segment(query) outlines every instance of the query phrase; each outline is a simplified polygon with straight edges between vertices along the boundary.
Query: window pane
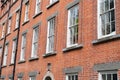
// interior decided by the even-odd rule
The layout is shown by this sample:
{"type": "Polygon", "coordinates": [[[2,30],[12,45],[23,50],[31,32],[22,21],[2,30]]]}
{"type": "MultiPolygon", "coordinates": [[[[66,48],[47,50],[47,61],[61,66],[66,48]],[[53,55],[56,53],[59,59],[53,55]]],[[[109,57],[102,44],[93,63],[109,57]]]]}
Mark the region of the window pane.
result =
{"type": "Polygon", "coordinates": [[[106,13],[105,16],[106,14],[105,18],[106,16],[106,23],[109,23],[110,21],[110,13],[106,13]]]}
{"type": "Polygon", "coordinates": [[[116,31],[115,30],[115,22],[112,22],[111,24],[112,32],[116,31]]]}
{"type": "Polygon", "coordinates": [[[109,10],[109,0],[105,0],[105,11],[109,10]]]}
{"type": "Polygon", "coordinates": [[[113,80],[117,80],[117,74],[113,74],[113,80]]]}
{"type": "Polygon", "coordinates": [[[101,18],[101,25],[102,31],[102,35],[105,35],[105,15],[102,15],[101,18]]]}
{"type": "Polygon", "coordinates": [[[75,80],[78,80],[78,75],[75,75],[75,80]]]}
{"type": "Polygon", "coordinates": [[[71,76],[68,76],[68,80],[71,80],[71,76]]]}
{"type": "Polygon", "coordinates": [[[110,9],[114,8],[114,0],[110,0],[110,9]]]}
{"type": "Polygon", "coordinates": [[[107,74],[107,80],[111,80],[111,74],[107,74]]]}
{"type": "Polygon", "coordinates": [[[114,11],[113,9],[111,12],[111,21],[115,20],[114,11]]]}
{"type": "Polygon", "coordinates": [[[110,24],[108,22],[106,25],[106,34],[110,34],[110,24]]]}
{"type": "Polygon", "coordinates": [[[104,74],[102,74],[102,80],[106,80],[106,75],[104,74]]]}
{"type": "Polygon", "coordinates": [[[104,8],[105,8],[104,3],[102,0],[100,3],[100,14],[101,14],[105,11],[104,8]]]}

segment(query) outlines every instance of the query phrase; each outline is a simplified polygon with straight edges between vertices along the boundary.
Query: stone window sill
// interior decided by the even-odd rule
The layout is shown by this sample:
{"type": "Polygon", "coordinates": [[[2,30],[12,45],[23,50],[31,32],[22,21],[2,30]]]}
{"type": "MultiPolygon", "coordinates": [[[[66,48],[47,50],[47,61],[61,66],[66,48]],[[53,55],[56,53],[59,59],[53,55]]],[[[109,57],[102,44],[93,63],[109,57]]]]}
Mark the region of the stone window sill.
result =
{"type": "Polygon", "coordinates": [[[4,39],[4,37],[0,39],[0,41],[4,39]]]}
{"type": "Polygon", "coordinates": [[[59,0],[56,1],[52,3],[45,7],[48,9],[50,8],[59,2],[59,0]]]}
{"type": "Polygon", "coordinates": [[[29,22],[31,20],[28,20],[24,22],[23,21],[22,26],[23,26],[29,22]]]}
{"type": "Polygon", "coordinates": [[[15,3],[19,0],[15,0],[14,2],[12,2],[11,8],[15,3]]]}
{"type": "Polygon", "coordinates": [[[34,15],[33,18],[33,19],[40,15],[41,13],[42,15],[42,11],[40,11],[40,12],[34,15]]]}
{"type": "Polygon", "coordinates": [[[10,35],[12,33],[8,33],[6,36],[6,37],[10,35]]]}
{"type": "Polygon", "coordinates": [[[3,65],[2,68],[8,67],[7,66],[7,65],[3,65]]]}
{"type": "Polygon", "coordinates": [[[61,51],[65,52],[68,52],[74,50],[83,48],[83,44],[78,44],[80,45],[77,45],[65,48],[61,51]]]}
{"type": "Polygon", "coordinates": [[[13,66],[15,64],[13,63],[12,63],[8,66],[13,66]]]}
{"type": "Polygon", "coordinates": [[[107,42],[115,40],[120,39],[120,34],[116,34],[118,35],[115,35],[107,37],[101,39],[93,40],[92,43],[94,45],[107,42]]]}
{"type": "Polygon", "coordinates": [[[53,52],[46,53],[42,56],[45,57],[43,58],[52,56],[56,55],[56,53],[54,50],[53,52]]]}
{"type": "Polygon", "coordinates": [[[20,60],[18,63],[19,64],[27,62],[24,60],[20,60]]]}
{"type": "Polygon", "coordinates": [[[40,59],[37,57],[31,57],[30,59],[29,57],[29,61],[32,61],[40,59]]]}
{"type": "Polygon", "coordinates": [[[18,30],[18,28],[20,27],[18,27],[13,30],[14,31],[18,30]]]}

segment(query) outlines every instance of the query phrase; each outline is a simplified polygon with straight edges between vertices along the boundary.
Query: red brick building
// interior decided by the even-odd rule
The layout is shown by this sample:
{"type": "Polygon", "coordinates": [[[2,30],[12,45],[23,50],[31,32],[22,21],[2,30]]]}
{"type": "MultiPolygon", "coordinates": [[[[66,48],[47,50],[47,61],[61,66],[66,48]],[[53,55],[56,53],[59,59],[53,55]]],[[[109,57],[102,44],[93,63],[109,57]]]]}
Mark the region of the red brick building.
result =
{"type": "Polygon", "coordinates": [[[1,0],[0,5],[0,80],[119,80],[120,78],[120,0],[1,0]]]}

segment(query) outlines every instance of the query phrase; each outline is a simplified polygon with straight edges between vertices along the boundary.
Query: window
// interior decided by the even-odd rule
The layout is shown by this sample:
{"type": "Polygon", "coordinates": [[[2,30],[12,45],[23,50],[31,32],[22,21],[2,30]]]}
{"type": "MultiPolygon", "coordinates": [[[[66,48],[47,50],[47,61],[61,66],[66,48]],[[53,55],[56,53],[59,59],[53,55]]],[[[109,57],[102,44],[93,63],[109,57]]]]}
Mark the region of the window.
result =
{"type": "Polygon", "coordinates": [[[11,60],[11,64],[14,64],[14,60],[16,51],[16,45],[17,39],[14,39],[13,42],[12,53],[11,60]]]}
{"type": "Polygon", "coordinates": [[[9,18],[8,25],[7,34],[9,34],[11,29],[11,18],[9,18]]]}
{"type": "Polygon", "coordinates": [[[5,23],[3,23],[3,25],[1,26],[3,26],[2,30],[2,34],[1,38],[4,38],[5,34],[5,23]]]}
{"type": "Polygon", "coordinates": [[[36,27],[33,29],[33,33],[32,46],[32,52],[31,57],[37,57],[37,53],[38,43],[38,31],[39,31],[38,27],[36,27]]]}
{"type": "Polygon", "coordinates": [[[18,78],[18,80],[22,80],[22,78],[18,78]]]}
{"type": "Polygon", "coordinates": [[[117,73],[116,71],[109,71],[107,72],[100,72],[99,76],[99,80],[118,80],[117,73]]]}
{"type": "Polygon", "coordinates": [[[68,10],[68,21],[67,34],[67,47],[69,47],[77,44],[78,42],[78,25],[79,13],[79,9],[78,5],[77,5],[73,7],[68,10]]]}
{"type": "Polygon", "coordinates": [[[36,80],[36,77],[34,76],[30,77],[29,76],[29,80],[36,80]]]}
{"type": "Polygon", "coordinates": [[[69,74],[67,75],[66,76],[66,80],[78,80],[78,74],[69,74]]]}
{"type": "Polygon", "coordinates": [[[36,0],[36,2],[35,13],[36,14],[40,12],[40,4],[41,0],[36,0]]]}
{"type": "Polygon", "coordinates": [[[54,32],[55,26],[55,18],[53,18],[49,20],[48,23],[48,27],[47,40],[47,44],[46,53],[53,52],[54,48],[54,39],[55,33],[54,35],[55,30],[54,32]]]}
{"type": "Polygon", "coordinates": [[[2,47],[0,45],[0,58],[2,55],[2,47]]]}
{"type": "Polygon", "coordinates": [[[50,4],[54,3],[55,2],[59,0],[50,0],[50,4]]]}
{"type": "Polygon", "coordinates": [[[7,62],[8,49],[8,44],[6,44],[5,47],[4,55],[3,62],[3,66],[6,66],[7,62]]]}
{"type": "Polygon", "coordinates": [[[25,13],[24,22],[28,21],[29,19],[29,3],[28,1],[25,5],[25,13]]]}
{"type": "Polygon", "coordinates": [[[115,0],[98,0],[98,38],[106,37],[109,36],[117,34],[115,32],[115,0]]]}
{"type": "Polygon", "coordinates": [[[26,33],[22,35],[22,38],[21,49],[20,61],[24,60],[25,58],[25,54],[26,42],[26,33]]]}
{"type": "Polygon", "coordinates": [[[17,11],[16,14],[16,23],[15,28],[18,28],[19,26],[19,11],[17,11]]]}

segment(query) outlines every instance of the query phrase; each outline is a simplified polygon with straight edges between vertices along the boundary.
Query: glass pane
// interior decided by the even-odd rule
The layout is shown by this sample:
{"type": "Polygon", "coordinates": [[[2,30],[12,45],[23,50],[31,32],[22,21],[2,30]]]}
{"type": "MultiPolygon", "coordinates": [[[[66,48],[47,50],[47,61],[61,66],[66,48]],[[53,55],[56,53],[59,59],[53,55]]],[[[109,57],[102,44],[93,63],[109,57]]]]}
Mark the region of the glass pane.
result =
{"type": "Polygon", "coordinates": [[[75,75],[75,80],[78,80],[78,75],[75,75]]]}
{"type": "Polygon", "coordinates": [[[100,11],[101,15],[105,10],[104,9],[104,2],[101,2],[100,5],[100,11]]]}
{"type": "Polygon", "coordinates": [[[114,0],[110,0],[110,9],[114,8],[114,0]]]}
{"type": "Polygon", "coordinates": [[[73,11],[73,25],[75,25],[75,21],[76,15],[75,8],[73,11]]]}
{"type": "Polygon", "coordinates": [[[71,80],[71,76],[68,76],[68,80],[71,80]]]}
{"type": "Polygon", "coordinates": [[[38,39],[38,28],[36,28],[35,31],[35,40],[37,43],[38,39]]]}
{"type": "Polygon", "coordinates": [[[76,14],[76,18],[75,23],[78,24],[79,18],[79,10],[77,5],[76,14]]]}
{"type": "Polygon", "coordinates": [[[102,35],[105,35],[105,16],[103,14],[101,17],[101,25],[102,31],[102,35]]]}
{"type": "Polygon", "coordinates": [[[106,18],[106,21],[107,23],[110,22],[110,13],[109,12],[105,14],[106,18]]]}
{"type": "Polygon", "coordinates": [[[74,75],[72,75],[72,80],[74,80],[74,75]]]}
{"type": "Polygon", "coordinates": [[[115,20],[114,10],[112,10],[111,13],[111,21],[115,20]]]}
{"type": "Polygon", "coordinates": [[[109,9],[109,0],[105,0],[105,11],[108,11],[109,9]]]}
{"type": "Polygon", "coordinates": [[[117,80],[117,74],[113,74],[113,80],[117,80]]]}
{"type": "Polygon", "coordinates": [[[111,25],[112,32],[116,31],[115,30],[115,22],[112,22],[111,25]]]}
{"type": "Polygon", "coordinates": [[[38,47],[37,43],[34,43],[33,46],[33,53],[32,57],[36,57],[37,55],[37,47],[38,47]]]}
{"type": "Polygon", "coordinates": [[[78,41],[78,26],[75,26],[74,31],[74,42],[77,43],[78,41]]]}
{"type": "Polygon", "coordinates": [[[70,20],[70,26],[73,25],[73,9],[70,10],[70,16],[69,14],[70,20]]]}
{"type": "Polygon", "coordinates": [[[102,74],[102,80],[106,80],[106,75],[104,74],[102,74]]]}
{"type": "Polygon", "coordinates": [[[72,34],[73,36],[73,31],[71,27],[70,30],[70,43],[71,45],[73,41],[73,37],[72,34]]]}
{"type": "Polygon", "coordinates": [[[107,74],[107,80],[111,80],[111,74],[107,74]]]}
{"type": "Polygon", "coordinates": [[[110,24],[108,22],[106,25],[106,34],[110,34],[110,24]]]}

